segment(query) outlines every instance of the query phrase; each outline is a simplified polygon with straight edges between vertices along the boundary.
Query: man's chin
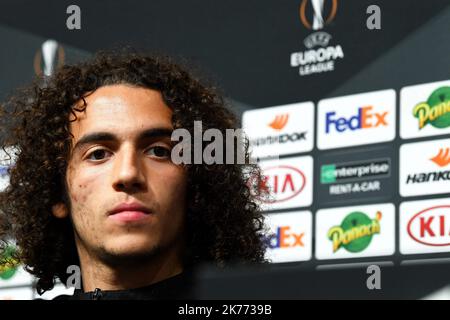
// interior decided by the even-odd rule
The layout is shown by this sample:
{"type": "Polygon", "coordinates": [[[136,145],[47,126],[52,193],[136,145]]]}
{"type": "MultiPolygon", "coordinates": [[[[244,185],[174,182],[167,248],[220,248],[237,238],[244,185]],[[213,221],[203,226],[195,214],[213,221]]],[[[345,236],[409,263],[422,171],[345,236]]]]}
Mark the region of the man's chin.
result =
{"type": "Polygon", "coordinates": [[[151,242],[147,240],[146,242],[139,241],[117,242],[106,246],[100,249],[100,252],[98,252],[99,258],[105,262],[110,265],[127,265],[131,264],[148,262],[155,259],[161,252],[160,247],[156,245],[149,245],[151,242]]]}

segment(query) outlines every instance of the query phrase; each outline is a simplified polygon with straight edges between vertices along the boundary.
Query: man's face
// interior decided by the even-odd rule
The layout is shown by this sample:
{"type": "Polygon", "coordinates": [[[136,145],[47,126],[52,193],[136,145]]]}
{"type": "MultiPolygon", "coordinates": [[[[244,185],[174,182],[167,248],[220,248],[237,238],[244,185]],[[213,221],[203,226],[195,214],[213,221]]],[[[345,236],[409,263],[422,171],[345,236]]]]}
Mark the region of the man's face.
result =
{"type": "Polygon", "coordinates": [[[87,107],[85,112],[76,112],[78,119],[70,125],[71,132],[74,136],[72,153],[67,170],[66,179],[71,206],[71,216],[75,230],[77,246],[80,252],[106,259],[125,259],[151,256],[154,252],[177,250],[183,242],[183,231],[185,208],[186,174],[183,168],[170,162],[171,141],[170,134],[173,129],[171,121],[172,112],[162,99],[161,94],[157,91],[124,85],[112,85],[99,88],[86,98],[87,107]],[[124,204],[134,204],[146,207],[149,212],[143,212],[139,209],[129,208],[117,213],[113,212],[116,207],[124,204]]]}

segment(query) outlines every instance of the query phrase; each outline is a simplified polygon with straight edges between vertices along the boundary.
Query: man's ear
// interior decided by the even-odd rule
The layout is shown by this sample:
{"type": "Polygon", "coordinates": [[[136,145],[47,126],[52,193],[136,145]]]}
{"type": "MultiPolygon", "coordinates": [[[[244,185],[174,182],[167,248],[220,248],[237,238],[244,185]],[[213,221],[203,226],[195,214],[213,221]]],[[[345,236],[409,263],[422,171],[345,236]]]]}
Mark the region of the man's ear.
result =
{"type": "Polygon", "coordinates": [[[52,206],[52,214],[57,218],[66,218],[69,214],[67,206],[63,203],[58,203],[52,206]]]}

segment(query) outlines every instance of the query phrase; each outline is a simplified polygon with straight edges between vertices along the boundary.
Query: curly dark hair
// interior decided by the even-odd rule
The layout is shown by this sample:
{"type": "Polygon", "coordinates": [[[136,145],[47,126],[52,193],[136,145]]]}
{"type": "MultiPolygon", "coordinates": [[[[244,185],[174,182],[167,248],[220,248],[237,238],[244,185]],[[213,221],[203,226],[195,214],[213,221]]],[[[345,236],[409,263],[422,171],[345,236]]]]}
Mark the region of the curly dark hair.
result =
{"type": "MultiPolygon", "coordinates": [[[[193,135],[194,121],[201,120],[203,129],[216,128],[223,132],[230,128],[238,128],[238,121],[229,109],[216,88],[201,84],[199,79],[168,57],[148,55],[127,50],[127,52],[99,52],[93,59],[74,65],[68,65],[60,67],[51,78],[38,78],[27,88],[19,90],[0,109],[4,121],[10,126],[4,133],[3,146],[15,148],[15,163],[9,170],[10,184],[0,195],[0,211],[6,218],[2,225],[10,227],[7,234],[15,240],[19,249],[18,258],[28,271],[38,278],[37,289],[41,292],[52,289],[56,278],[67,281],[66,267],[70,265],[79,263],[70,219],[57,219],[52,214],[51,207],[59,202],[68,203],[65,175],[70,154],[71,138],[69,118],[71,114],[76,116],[74,106],[91,92],[102,86],[117,84],[126,84],[160,91],[165,102],[173,112],[172,123],[174,128],[185,128],[193,135]]],[[[188,187],[187,193],[186,224],[188,239],[185,263],[192,266],[204,262],[222,266],[238,263],[258,263],[265,262],[264,254],[266,246],[261,236],[264,226],[263,216],[248,183],[248,175],[261,177],[257,166],[249,163],[246,144],[246,164],[187,165],[188,187]]],[[[6,230],[0,230],[0,234],[6,235],[6,230]]]]}

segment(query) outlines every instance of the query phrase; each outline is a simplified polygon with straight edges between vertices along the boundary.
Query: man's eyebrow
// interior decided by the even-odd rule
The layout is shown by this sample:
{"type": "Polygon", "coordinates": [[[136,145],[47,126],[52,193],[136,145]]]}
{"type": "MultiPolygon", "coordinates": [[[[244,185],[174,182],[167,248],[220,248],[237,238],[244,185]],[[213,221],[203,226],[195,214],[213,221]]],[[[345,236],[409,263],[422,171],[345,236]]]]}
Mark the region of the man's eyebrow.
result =
{"type": "MultiPolygon", "coordinates": [[[[110,132],[94,132],[84,136],[78,140],[73,149],[75,151],[88,144],[99,142],[113,141],[117,141],[120,139],[116,135],[110,132]]],[[[137,138],[137,142],[145,139],[166,137],[170,137],[174,129],[169,128],[165,128],[153,128],[142,131],[137,138]]]]}

